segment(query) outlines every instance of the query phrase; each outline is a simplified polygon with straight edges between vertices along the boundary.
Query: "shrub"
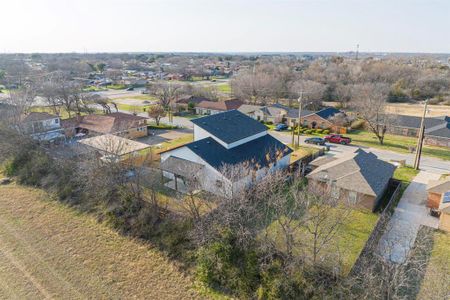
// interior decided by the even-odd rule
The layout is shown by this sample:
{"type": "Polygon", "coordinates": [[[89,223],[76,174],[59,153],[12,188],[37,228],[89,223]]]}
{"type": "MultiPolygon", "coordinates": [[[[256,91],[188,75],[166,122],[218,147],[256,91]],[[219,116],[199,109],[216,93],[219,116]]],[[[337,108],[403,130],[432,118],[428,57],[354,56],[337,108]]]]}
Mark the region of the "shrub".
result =
{"type": "Polygon", "coordinates": [[[321,128],[315,130],[315,131],[317,134],[321,134],[322,133],[324,129],[319,129],[321,128]]]}
{"type": "Polygon", "coordinates": [[[358,119],[354,121],[351,124],[351,129],[362,129],[364,127],[365,123],[365,121],[361,119],[358,119]]]}
{"type": "Polygon", "coordinates": [[[220,240],[216,241],[209,245],[201,248],[198,252],[197,259],[197,279],[209,287],[221,287],[237,295],[251,297],[259,283],[259,273],[257,256],[255,251],[248,249],[244,250],[239,248],[236,244],[232,233],[226,231],[223,235],[220,240]]]}
{"type": "Polygon", "coordinates": [[[329,134],[330,132],[330,130],[326,129],[324,131],[323,129],[323,134],[329,134]]]}
{"type": "Polygon", "coordinates": [[[264,123],[267,125],[273,125],[273,122],[272,121],[268,121],[264,123]]]}
{"type": "Polygon", "coordinates": [[[310,134],[314,131],[311,129],[307,129],[309,130],[305,130],[306,135],[307,134],[310,134]]]}

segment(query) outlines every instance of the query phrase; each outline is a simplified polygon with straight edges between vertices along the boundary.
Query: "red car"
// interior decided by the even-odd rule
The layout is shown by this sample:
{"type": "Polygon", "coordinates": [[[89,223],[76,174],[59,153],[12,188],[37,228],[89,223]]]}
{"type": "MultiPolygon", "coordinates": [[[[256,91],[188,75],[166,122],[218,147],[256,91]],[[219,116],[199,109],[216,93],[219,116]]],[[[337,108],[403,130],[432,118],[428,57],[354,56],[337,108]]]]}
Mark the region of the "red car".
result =
{"type": "Polygon", "coordinates": [[[336,143],[344,145],[350,144],[351,143],[351,139],[347,137],[341,135],[335,134],[331,134],[333,135],[328,135],[323,138],[328,142],[332,143],[336,143]]]}

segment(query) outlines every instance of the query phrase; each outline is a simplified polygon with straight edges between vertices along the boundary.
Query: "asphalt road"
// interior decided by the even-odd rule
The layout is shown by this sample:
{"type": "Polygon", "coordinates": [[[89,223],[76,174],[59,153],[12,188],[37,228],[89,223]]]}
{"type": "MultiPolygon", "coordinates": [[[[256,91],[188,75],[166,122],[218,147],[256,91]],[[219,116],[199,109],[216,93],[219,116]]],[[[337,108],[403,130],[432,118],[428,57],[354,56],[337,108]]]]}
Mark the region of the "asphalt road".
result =
{"type": "MultiPolygon", "coordinates": [[[[414,165],[414,160],[415,154],[405,153],[399,153],[391,151],[378,149],[369,147],[362,147],[351,145],[330,144],[330,151],[329,153],[333,155],[340,154],[350,151],[353,151],[357,148],[361,148],[376,155],[381,159],[388,161],[397,160],[406,160],[406,164],[410,165],[414,165]]],[[[436,158],[425,156],[422,155],[420,169],[426,171],[439,174],[450,173],[450,161],[443,160],[436,158]]],[[[270,134],[278,139],[284,143],[289,144],[292,142],[292,135],[286,132],[281,132],[271,131],[270,134]]],[[[304,140],[308,137],[304,136],[300,136],[300,143],[304,145],[304,140]]]]}

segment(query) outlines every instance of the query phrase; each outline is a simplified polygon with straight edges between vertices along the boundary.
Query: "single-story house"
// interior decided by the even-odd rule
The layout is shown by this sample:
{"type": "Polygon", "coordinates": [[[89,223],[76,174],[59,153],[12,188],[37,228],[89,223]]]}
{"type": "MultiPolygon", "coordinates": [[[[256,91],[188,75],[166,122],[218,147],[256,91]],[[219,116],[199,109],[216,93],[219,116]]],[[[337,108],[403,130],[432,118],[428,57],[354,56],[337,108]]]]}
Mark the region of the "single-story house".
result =
{"type": "Polygon", "coordinates": [[[34,139],[41,141],[52,141],[57,139],[61,139],[65,137],[64,131],[61,127],[61,121],[59,116],[55,115],[45,112],[31,112],[22,115],[20,121],[18,125],[18,129],[22,132],[29,135],[34,139]]]}
{"type": "Polygon", "coordinates": [[[290,160],[291,149],[267,133],[266,126],[236,110],[232,110],[196,119],[191,120],[194,124],[194,142],[161,153],[161,167],[164,176],[170,179],[168,186],[181,191],[185,190],[194,177],[199,190],[203,190],[226,197],[230,197],[263,177],[268,172],[288,168],[290,160]]]}
{"type": "Polygon", "coordinates": [[[192,104],[193,102],[194,106],[195,106],[204,101],[213,102],[209,99],[204,97],[194,96],[185,96],[187,97],[183,97],[175,101],[174,104],[175,108],[179,110],[186,110],[191,102],[192,104]]]}
{"type": "MultiPolygon", "coordinates": [[[[268,106],[264,106],[244,105],[239,108],[240,111],[257,120],[266,122],[279,123],[284,123],[290,126],[292,126],[298,123],[299,113],[299,108],[290,108],[281,104],[273,104],[268,106]]],[[[333,117],[338,114],[346,114],[343,112],[333,107],[329,107],[318,111],[313,111],[305,109],[301,109],[301,122],[302,126],[314,129],[316,128],[329,129],[335,132],[341,132],[341,126],[334,122],[333,117]]]]}
{"type": "MultiPolygon", "coordinates": [[[[432,145],[450,147],[450,116],[444,116],[440,117],[425,118],[424,124],[425,126],[425,132],[424,143],[428,145],[432,145]]],[[[392,123],[389,129],[389,133],[400,135],[418,137],[422,118],[421,117],[401,115],[393,115],[392,118],[392,123]]]]}
{"type": "Polygon", "coordinates": [[[77,116],[73,118],[62,121],[62,125],[65,129],[68,136],[73,136],[78,134],[85,135],[112,134],[121,136],[132,139],[146,136],[148,135],[147,126],[147,118],[125,113],[118,112],[102,115],[95,114],[82,116],[77,116]]]}
{"type": "Polygon", "coordinates": [[[140,152],[144,150],[150,149],[150,145],[139,142],[125,138],[115,135],[109,134],[105,134],[79,140],[78,143],[91,149],[97,152],[101,159],[107,159],[111,161],[122,161],[139,155],[140,152]]]}
{"type": "Polygon", "coordinates": [[[372,153],[359,149],[352,153],[347,153],[338,157],[321,157],[310,163],[315,166],[314,170],[306,176],[310,183],[314,183],[318,186],[330,192],[330,196],[347,204],[362,207],[373,210],[377,207],[387,188],[395,170],[395,166],[392,164],[379,159],[372,153]]]}
{"type": "Polygon", "coordinates": [[[241,100],[235,99],[228,99],[230,100],[218,101],[217,102],[211,101],[202,101],[196,105],[195,110],[196,110],[196,114],[201,115],[211,115],[231,110],[235,110],[239,108],[243,103],[241,100]]]}
{"type": "Polygon", "coordinates": [[[428,195],[427,198],[427,207],[439,213],[439,228],[450,232],[450,178],[442,180],[433,180],[428,183],[427,190],[428,195]]]}

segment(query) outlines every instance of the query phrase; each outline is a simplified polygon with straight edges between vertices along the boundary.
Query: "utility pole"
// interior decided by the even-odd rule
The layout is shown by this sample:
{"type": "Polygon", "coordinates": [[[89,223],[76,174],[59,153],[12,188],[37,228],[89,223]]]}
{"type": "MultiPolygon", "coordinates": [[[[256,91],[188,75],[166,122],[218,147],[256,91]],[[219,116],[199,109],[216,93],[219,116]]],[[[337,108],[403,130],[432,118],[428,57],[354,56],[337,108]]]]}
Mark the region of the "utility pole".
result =
{"type": "Polygon", "coordinates": [[[303,94],[303,90],[301,90],[300,95],[300,97],[298,99],[299,104],[298,119],[298,126],[297,141],[297,145],[299,148],[300,142],[300,132],[301,120],[302,102],[303,94]]]}
{"type": "Polygon", "coordinates": [[[428,98],[425,102],[424,109],[421,122],[421,126],[420,126],[418,139],[417,143],[415,159],[414,164],[414,168],[415,170],[419,170],[420,165],[420,161],[422,150],[423,141],[424,137],[425,129],[425,117],[427,109],[428,102],[428,98]]]}
{"type": "Polygon", "coordinates": [[[357,44],[356,55],[356,60],[358,60],[359,52],[359,44],[357,44]]]}
{"type": "Polygon", "coordinates": [[[295,120],[293,120],[292,129],[292,147],[296,148],[295,147],[295,143],[294,145],[295,141],[295,127],[296,123],[295,125],[295,120]]]}

